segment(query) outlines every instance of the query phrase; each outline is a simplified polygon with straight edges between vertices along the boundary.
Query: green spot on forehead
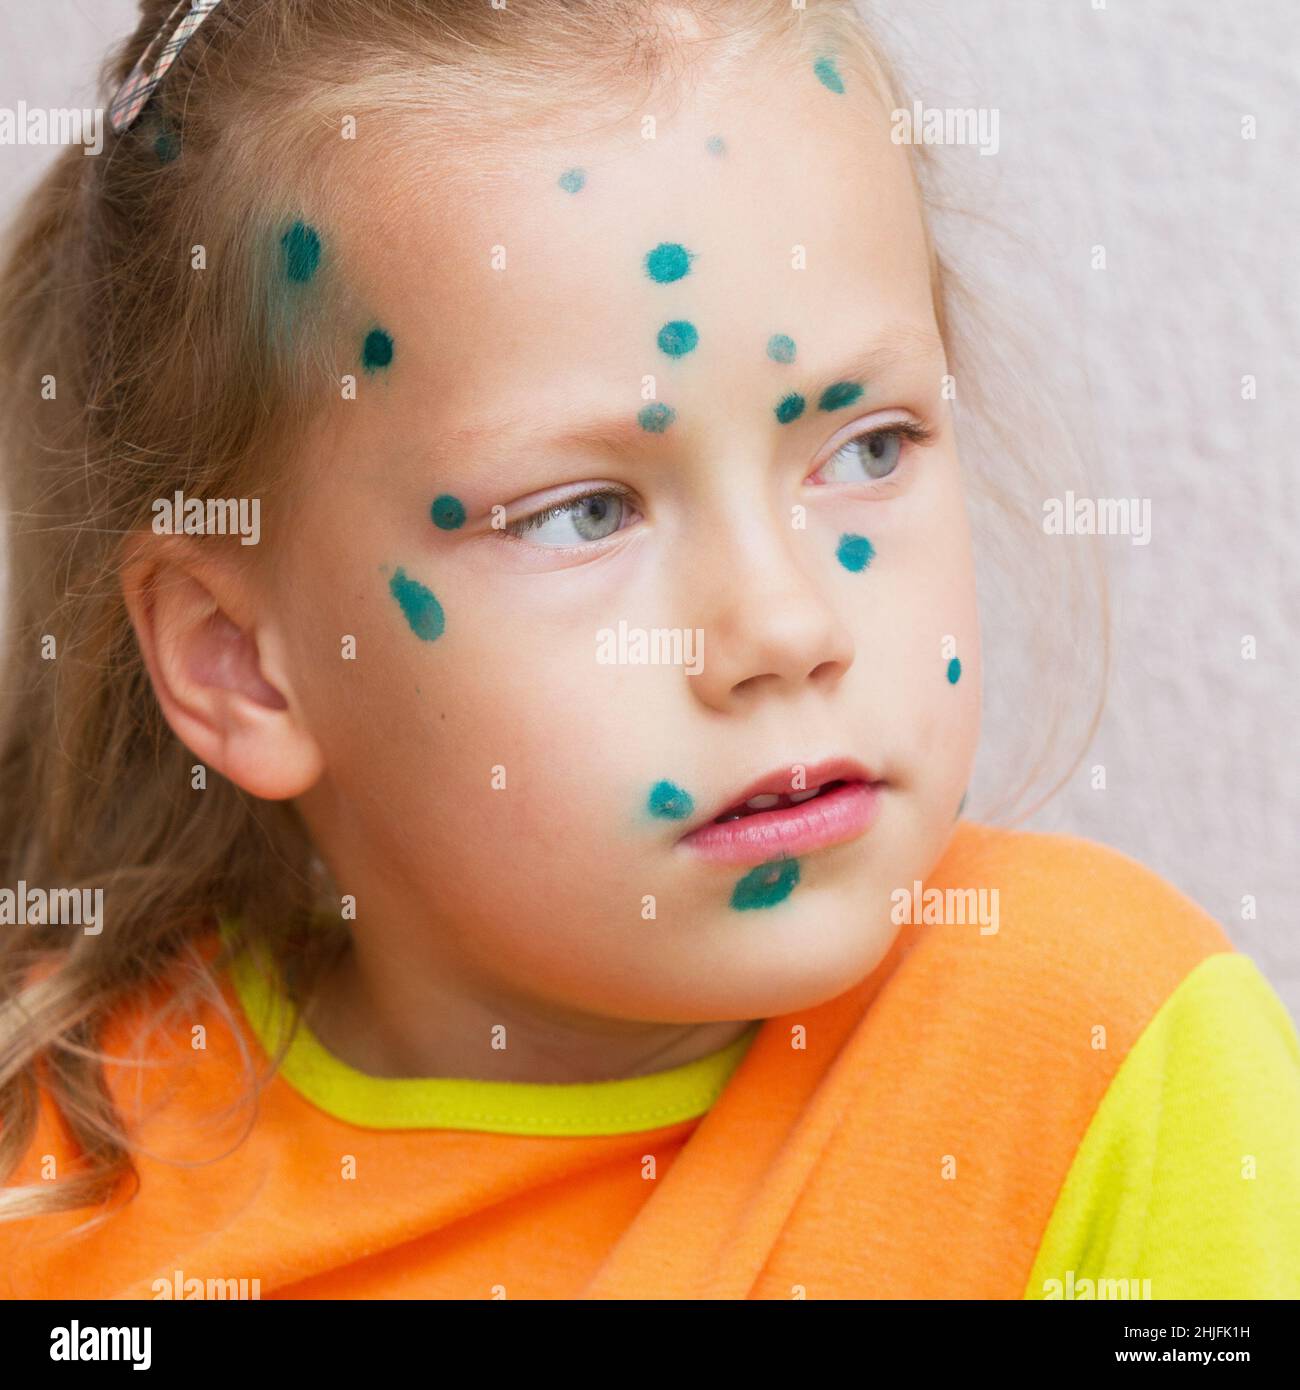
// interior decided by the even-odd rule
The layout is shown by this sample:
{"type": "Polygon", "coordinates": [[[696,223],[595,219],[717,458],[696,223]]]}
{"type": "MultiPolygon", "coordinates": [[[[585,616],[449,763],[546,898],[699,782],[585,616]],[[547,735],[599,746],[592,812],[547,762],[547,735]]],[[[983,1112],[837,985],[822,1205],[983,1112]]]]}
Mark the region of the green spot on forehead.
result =
{"type": "Polygon", "coordinates": [[[795,360],[796,352],[796,346],[793,339],[783,334],[774,334],[769,339],[767,346],[767,355],[774,361],[781,363],[789,363],[795,360]]]}
{"type": "Polygon", "coordinates": [[[789,393],[778,404],[775,408],[776,417],[780,423],[788,423],[796,419],[802,414],[805,407],[805,400],[799,393],[789,393]]]}
{"type": "Polygon", "coordinates": [[[708,152],[714,155],[721,155],[725,153],[725,143],[722,137],[718,135],[715,135],[710,137],[706,143],[706,148],[708,152]]]}
{"type": "Polygon", "coordinates": [[[863,387],[859,383],[843,381],[835,383],[825,389],[819,401],[819,409],[823,411],[835,410],[856,402],[863,394],[863,387]]]}
{"type": "Polygon", "coordinates": [[[841,94],[845,91],[843,80],[837,69],[836,60],[833,56],[824,56],[817,59],[813,65],[813,69],[820,82],[827,88],[833,92],[841,94]]]}
{"type": "Polygon", "coordinates": [[[363,365],[369,372],[381,367],[386,367],[391,363],[393,355],[393,340],[384,330],[377,328],[369,332],[364,341],[362,355],[363,365]]]}
{"type": "Polygon", "coordinates": [[[637,419],[642,429],[654,433],[662,433],[672,424],[676,417],[675,411],[670,407],[662,403],[656,402],[644,407],[638,414],[637,419]]]}
{"type": "Polygon", "coordinates": [[[298,283],[309,282],[318,268],[321,252],[321,242],[315,228],[298,220],[281,237],[284,271],[289,280],[298,283]]]}
{"type": "Polygon", "coordinates": [[[692,255],[682,245],[675,243],[661,243],[645,256],[645,268],[650,277],[658,283],[668,283],[681,279],[689,272],[692,255]]]}
{"type": "Polygon", "coordinates": [[[673,321],[664,325],[657,336],[658,345],[662,351],[671,356],[681,356],[694,350],[698,342],[698,332],[689,321],[673,321]]]}
{"type": "Polygon", "coordinates": [[[586,172],[580,168],[572,168],[559,175],[558,184],[563,190],[571,194],[576,193],[584,187],[586,180],[586,172]]]}

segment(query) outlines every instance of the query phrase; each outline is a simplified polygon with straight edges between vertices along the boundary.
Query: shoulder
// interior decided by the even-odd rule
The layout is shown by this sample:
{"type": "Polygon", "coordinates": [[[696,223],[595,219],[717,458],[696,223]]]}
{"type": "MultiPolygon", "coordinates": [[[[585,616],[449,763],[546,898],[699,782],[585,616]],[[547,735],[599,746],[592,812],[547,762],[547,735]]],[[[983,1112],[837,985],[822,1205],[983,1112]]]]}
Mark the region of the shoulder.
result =
{"type": "Polygon", "coordinates": [[[959,954],[993,987],[1040,1007],[1053,1001],[1083,1003],[1105,1016],[1123,1018],[1127,1032],[1143,1025],[1192,969],[1208,957],[1235,949],[1222,926],[1194,901],[1149,868],[1118,850],[1078,837],[994,828],[966,823],[959,827],[944,857],[926,883],[944,890],[985,890],[984,926],[972,932],[951,924],[929,932],[924,948],[943,956],[959,954]]]}

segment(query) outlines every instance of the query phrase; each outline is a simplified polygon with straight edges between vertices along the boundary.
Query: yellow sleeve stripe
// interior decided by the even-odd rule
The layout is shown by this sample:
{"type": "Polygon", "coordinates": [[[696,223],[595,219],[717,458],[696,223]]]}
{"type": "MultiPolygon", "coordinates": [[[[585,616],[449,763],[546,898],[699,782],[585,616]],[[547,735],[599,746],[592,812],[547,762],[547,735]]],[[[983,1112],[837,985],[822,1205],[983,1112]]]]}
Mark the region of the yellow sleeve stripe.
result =
{"type": "Polygon", "coordinates": [[[1285,1008],[1251,959],[1236,952],[1212,954],[1192,970],[1159,1009],[1121,1065],[1087,1130],[1053,1210],[1024,1295],[1028,1298],[1300,1298],[1300,1039],[1285,1008]]]}

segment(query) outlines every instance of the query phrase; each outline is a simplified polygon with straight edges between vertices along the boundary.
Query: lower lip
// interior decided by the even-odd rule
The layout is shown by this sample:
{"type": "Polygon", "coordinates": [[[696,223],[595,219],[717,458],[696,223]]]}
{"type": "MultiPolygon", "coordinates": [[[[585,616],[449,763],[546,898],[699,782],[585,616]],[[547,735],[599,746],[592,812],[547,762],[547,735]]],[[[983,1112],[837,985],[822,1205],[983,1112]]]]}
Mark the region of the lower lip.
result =
{"type": "Polygon", "coordinates": [[[854,782],[787,808],[754,813],[725,823],[711,822],[682,839],[679,843],[707,861],[730,864],[756,865],[777,857],[799,855],[852,840],[870,827],[879,813],[881,783],[854,782]]]}

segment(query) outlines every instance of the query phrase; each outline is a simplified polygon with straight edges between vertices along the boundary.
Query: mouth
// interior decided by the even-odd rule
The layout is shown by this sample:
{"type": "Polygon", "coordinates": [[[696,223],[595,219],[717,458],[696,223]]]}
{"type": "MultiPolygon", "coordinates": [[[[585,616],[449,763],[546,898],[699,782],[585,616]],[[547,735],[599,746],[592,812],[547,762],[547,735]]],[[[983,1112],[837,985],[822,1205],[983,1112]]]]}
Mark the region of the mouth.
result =
{"type": "Polygon", "coordinates": [[[879,813],[882,790],[888,785],[854,760],[836,759],[806,767],[799,787],[792,786],[791,765],[760,778],[681,838],[680,845],[711,862],[755,865],[777,857],[798,855],[852,840],[869,828],[879,813]]]}

